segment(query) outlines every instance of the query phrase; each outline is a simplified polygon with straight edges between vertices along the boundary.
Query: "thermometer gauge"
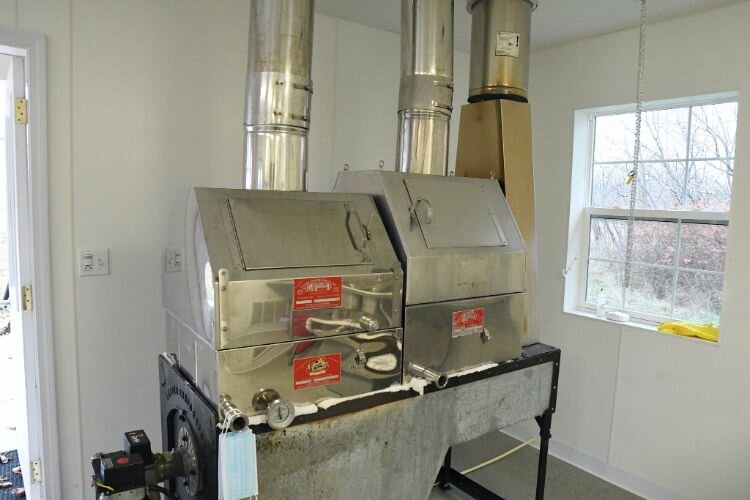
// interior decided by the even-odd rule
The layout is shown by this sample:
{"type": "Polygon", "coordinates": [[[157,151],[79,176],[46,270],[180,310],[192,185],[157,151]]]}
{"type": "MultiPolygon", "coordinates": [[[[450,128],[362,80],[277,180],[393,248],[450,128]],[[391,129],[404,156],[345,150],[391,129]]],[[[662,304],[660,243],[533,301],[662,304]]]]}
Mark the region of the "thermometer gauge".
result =
{"type": "Polygon", "coordinates": [[[295,417],[295,412],[294,405],[288,401],[280,399],[276,399],[269,404],[267,410],[267,421],[269,426],[274,429],[280,429],[288,427],[292,422],[295,417]]]}
{"type": "Polygon", "coordinates": [[[281,398],[280,394],[276,390],[270,389],[263,389],[254,395],[252,402],[254,408],[258,411],[265,411],[268,425],[274,429],[280,429],[288,427],[295,418],[295,410],[294,405],[290,402],[281,398]]]}

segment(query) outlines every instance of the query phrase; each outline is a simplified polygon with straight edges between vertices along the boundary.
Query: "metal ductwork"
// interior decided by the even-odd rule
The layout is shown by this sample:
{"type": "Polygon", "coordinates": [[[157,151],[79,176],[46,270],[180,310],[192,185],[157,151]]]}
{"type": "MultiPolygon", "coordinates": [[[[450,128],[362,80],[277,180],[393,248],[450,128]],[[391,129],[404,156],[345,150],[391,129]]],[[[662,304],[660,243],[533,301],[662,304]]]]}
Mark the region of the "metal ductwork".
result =
{"type": "Polygon", "coordinates": [[[454,21],[453,0],[402,0],[401,55],[401,74],[399,98],[399,125],[396,167],[400,172],[445,175],[447,170],[449,133],[453,93],[453,31],[454,21]]]}
{"type": "Polygon", "coordinates": [[[528,90],[531,12],[537,7],[537,0],[467,0],[467,10],[472,14],[472,28],[469,89],[469,102],[474,102],[502,98],[526,102],[528,90]]]}
{"type": "Polygon", "coordinates": [[[244,188],[251,189],[293,191],[304,191],[306,176],[312,90],[311,70],[313,30],[314,0],[252,0],[248,62],[244,188]]]}

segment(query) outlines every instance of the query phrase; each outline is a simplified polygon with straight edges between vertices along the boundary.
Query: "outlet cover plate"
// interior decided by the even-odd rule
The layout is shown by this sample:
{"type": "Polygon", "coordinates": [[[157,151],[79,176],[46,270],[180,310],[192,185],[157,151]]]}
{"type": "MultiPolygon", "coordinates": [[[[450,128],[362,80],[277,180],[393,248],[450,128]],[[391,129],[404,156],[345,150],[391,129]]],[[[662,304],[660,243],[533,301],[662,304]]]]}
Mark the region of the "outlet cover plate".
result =
{"type": "Polygon", "coordinates": [[[107,275],[110,273],[109,268],[109,249],[86,249],[84,250],[79,250],[79,276],[83,277],[92,276],[107,275]]]}
{"type": "Polygon", "coordinates": [[[182,249],[170,248],[166,249],[165,256],[165,273],[182,272],[183,270],[183,253],[182,249]]]}

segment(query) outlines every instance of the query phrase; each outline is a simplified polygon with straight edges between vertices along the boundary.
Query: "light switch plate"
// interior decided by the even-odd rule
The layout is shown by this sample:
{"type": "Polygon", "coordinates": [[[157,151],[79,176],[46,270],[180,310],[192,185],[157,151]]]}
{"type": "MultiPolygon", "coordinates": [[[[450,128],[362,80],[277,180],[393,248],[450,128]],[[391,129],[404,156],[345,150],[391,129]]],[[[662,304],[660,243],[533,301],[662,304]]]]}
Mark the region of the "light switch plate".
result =
{"type": "Polygon", "coordinates": [[[183,269],[183,253],[182,249],[171,248],[166,250],[165,255],[165,272],[170,273],[177,272],[181,272],[183,269]]]}
{"type": "Polygon", "coordinates": [[[88,249],[84,250],[79,250],[79,276],[84,277],[90,276],[107,275],[109,274],[109,249],[88,249]]]}

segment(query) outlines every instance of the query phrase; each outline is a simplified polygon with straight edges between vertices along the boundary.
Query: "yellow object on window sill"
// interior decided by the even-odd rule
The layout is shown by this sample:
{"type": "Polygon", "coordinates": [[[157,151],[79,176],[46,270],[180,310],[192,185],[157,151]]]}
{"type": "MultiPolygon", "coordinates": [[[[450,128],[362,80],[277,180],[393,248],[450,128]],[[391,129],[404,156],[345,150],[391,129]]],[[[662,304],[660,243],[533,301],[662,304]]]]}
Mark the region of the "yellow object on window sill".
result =
{"type": "Polygon", "coordinates": [[[674,321],[659,325],[658,330],[662,332],[669,333],[682,336],[697,337],[701,339],[717,343],[719,335],[719,328],[711,324],[706,324],[702,325],[683,321],[674,321]]]}

